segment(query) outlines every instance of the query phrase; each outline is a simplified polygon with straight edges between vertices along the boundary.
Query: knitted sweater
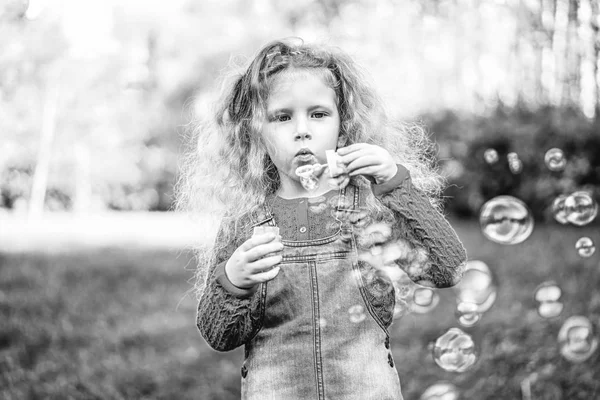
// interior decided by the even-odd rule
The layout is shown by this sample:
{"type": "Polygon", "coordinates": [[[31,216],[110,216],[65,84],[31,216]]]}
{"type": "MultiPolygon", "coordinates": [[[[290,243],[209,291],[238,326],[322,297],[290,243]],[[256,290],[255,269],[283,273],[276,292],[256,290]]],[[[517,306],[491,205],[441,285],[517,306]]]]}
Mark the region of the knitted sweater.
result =
{"type": "MultiPolygon", "coordinates": [[[[431,204],[427,196],[413,185],[408,170],[399,164],[398,172],[392,180],[384,184],[371,186],[371,192],[379,201],[393,212],[401,237],[413,247],[429,258],[429,268],[415,272],[406,271],[414,282],[427,286],[441,288],[449,287],[457,284],[462,276],[467,256],[465,249],[447,220],[431,204]]],[[[253,338],[260,329],[264,305],[261,300],[259,285],[251,289],[238,288],[231,283],[225,273],[225,265],[232,253],[253,234],[248,221],[243,218],[238,225],[246,228],[240,229],[234,240],[216,254],[216,263],[210,266],[205,289],[198,304],[197,325],[203,337],[212,348],[221,351],[228,351],[240,346],[253,338]]],[[[306,198],[289,200],[271,197],[267,199],[280,228],[281,235],[285,240],[289,235],[298,233],[298,219],[305,219],[312,236],[323,237],[331,234],[336,225],[330,225],[330,213],[321,211],[331,195],[331,191],[320,200],[306,198]],[[299,204],[304,201],[307,205],[305,217],[298,210],[299,204]]],[[[369,190],[363,190],[360,197],[370,195],[369,190]]],[[[215,240],[222,240],[220,232],[215,240]]]]}

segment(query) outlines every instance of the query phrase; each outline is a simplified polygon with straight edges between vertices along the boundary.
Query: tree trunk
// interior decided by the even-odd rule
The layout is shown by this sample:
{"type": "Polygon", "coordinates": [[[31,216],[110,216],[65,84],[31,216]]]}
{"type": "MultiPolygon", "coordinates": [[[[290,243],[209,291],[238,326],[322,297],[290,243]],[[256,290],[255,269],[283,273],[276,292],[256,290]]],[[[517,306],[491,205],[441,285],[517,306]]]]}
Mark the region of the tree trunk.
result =
{"type": "Polygon", "coordinates": [[[43,213],[45,200],[50,163],[52,143],[54,136],[56,124],[57,110],[60,88],[58,83],[60,74],[59,67],[54,66],[49,75],[44,98],[42,114],[42,124],[40,132],[40,141],[36,166],[34,171],[31,195],[29,203],[29,218],[34,218],[38,217],[43,213]]]}

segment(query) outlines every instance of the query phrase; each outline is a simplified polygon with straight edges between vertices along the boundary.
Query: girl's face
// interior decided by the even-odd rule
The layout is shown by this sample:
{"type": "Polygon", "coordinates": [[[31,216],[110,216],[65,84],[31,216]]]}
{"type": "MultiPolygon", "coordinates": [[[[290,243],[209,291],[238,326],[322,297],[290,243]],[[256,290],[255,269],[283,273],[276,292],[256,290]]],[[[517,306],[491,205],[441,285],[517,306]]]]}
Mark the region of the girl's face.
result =
{"type": "Polygon", "coordinates": [[[282,187],[291,185],[297,188],[300,184],[295,171],[300,165],[317,163],[326,164],[325,151],[337,149],[340,126],[340,117],[338,111],[335,92],[317,75],[308,71],[295,71],[290,73],[285,72],[275,77],[267,104],[267,115],[263,125],[262,134],[266,144],[268,154],[277,168],[281,181],[282,187]]]}

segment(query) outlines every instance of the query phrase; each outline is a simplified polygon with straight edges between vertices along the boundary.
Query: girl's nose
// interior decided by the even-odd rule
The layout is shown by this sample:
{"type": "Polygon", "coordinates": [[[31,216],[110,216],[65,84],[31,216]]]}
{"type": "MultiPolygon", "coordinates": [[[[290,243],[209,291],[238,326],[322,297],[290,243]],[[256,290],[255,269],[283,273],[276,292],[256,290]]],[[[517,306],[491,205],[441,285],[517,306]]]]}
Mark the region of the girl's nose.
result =
{"type": "Polygon", "coordinates": [[[306,120],[302,118],[298,118],[297,122],[296,123],[296,134],[295,136],[296,140],[302,140],[311,139],[311,136],[308,129],[308,125],[306,120]]]}

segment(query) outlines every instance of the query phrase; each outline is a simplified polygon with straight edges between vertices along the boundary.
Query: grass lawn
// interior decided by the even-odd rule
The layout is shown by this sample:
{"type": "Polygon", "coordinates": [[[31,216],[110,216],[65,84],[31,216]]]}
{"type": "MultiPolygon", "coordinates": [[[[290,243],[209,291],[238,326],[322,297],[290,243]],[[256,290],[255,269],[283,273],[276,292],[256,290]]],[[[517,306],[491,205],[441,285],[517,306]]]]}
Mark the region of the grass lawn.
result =
{"type": "MultiPolygon", "coordinates": [[[[195,328],[195,299],[188,294],[194,263],[190,255],[182,251],[104,248],[73,253],[41,254],[0,254],[0,398],[5,399],[216,399],[223,400],[239,398],[242,349],[220,354],[208,348],[195,328]]],[[[417,400],[426,387],[440,380],[450,381],[460,389],[462,399],[522,399],[521,383],[529,377],[531,399],[600,399],[600,349],[584,362],[575,365],[561,357],[557,344],[557,334],[564,320],[571,315],[587,315],[596,329],[595,337],[600,339],[600,251],[586,259],[580,258],[574,248],[577,238],[587,235],[600,245],[600,229],[596,226],[577,228],[554,225],[537,227],[526,242],[513,246],[503,246],[487,241],[473,223],[454,223],[469,252],[469,258],[485,261],[493,271],[499,285],[498,300],[477,326],[468,330],[479,345],[480,359],[469,371],[460,374],[445,372],[434,363],[429,346],[439,335],[457,324],[454,314],[454,297],[451,289],[440,290],[441,301],[434,311],[424,315],[408,315],[393,324],[392,345],[406,400],[417,400]],[[564,312],[554,320],[544,320],[537,315],[533,292],[537,284],[554,279],[563,289],[564,312]]]]}

